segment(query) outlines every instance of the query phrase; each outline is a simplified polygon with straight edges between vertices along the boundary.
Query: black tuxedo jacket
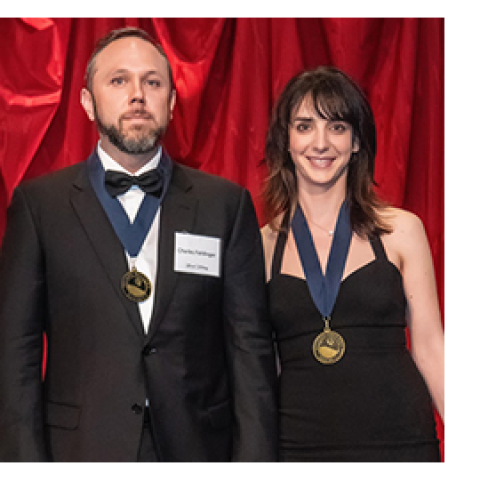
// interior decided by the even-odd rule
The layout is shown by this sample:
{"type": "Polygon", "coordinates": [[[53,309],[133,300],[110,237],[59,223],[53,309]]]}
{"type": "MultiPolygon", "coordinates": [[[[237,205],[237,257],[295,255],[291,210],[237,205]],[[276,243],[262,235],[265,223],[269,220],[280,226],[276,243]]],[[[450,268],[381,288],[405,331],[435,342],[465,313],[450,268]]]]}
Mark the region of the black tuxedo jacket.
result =
{"type": "Polygon", "coordinates": [[[91,186],[84,162],[24,184],[16,189],[8,213],[7,227],[0,257],[0,460],[27,461],[136,461],[141,433],[145,401],[148,397],[154,432],[164,461],[273,461],[277,456],[276,376],[272,351],[271,331],[267,316],[261,243],[254,209],[248,191],[225,180],[179,165],[174,165],[172,179],[161,210],[156,297],[149,331],[145,335],[137,305],[124,297],[119,285],[128,268],[124,251],[91,186]],[[173,266],[175,231],[221,238],[221,275],[214,277],[175,272],[173,266]],[[42,383],[41,372],[44,333],[48,343],[47,373],[42,383]]]}

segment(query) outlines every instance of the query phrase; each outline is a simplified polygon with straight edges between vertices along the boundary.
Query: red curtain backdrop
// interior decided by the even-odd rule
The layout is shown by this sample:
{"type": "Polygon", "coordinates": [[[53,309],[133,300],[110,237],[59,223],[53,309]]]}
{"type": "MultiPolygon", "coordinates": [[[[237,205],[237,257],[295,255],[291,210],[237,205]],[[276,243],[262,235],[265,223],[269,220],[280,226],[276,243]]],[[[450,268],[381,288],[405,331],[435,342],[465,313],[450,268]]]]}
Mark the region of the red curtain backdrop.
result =
{"type": "MultiPolygon", "coordinates": [[[[259,194],[266,170],[261,163],[268,120],[273,103],[288,80],[302,69],[323,65],[335,65],[354,78],[367,94],[375,114],[378,133],[378,151],[375,177],[380,195],[395,205],[416,213],[423,220],[432,249],[441,305],[443,313],[444,241],[444,20],[436,18],[393,18],[211,19],[124,19],[118,18],[44,19],[0,19],[0,43],[3,49],[0,64],[0,239],[4,230],[6,209],[14,188],[22,181],[78,162],[86,158],[97,142],[95,126],[87,120],[79,102],[86,64],[97,40],[111,29],[131,25],[141,27],[161,41],[171,62],[178,93],[177,104],[166,140],[166,148],[177,161],[227,178],[247,187],[253,195],[260,223],[263,218],[259,194]]],[[[438,420],[439,437],[443,440],[443,424],[438,420]]]]}

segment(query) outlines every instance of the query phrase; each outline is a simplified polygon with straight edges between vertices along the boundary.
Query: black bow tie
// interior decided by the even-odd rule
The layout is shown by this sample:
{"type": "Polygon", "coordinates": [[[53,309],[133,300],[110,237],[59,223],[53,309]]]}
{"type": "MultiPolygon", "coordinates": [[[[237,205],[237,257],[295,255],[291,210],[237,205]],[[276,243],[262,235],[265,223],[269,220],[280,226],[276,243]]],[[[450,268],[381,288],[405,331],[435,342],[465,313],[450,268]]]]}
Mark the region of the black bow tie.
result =
{"type": "Polygon", "coordinates": [[[128,191],[132,185],[138,185],[145,193],[160,197],[163,185],[163,176],[161,172],[155,168],[137,177],[120,172],[109,170],[105,171],[105,188],[110,196],[115,197],[128,191]]]}

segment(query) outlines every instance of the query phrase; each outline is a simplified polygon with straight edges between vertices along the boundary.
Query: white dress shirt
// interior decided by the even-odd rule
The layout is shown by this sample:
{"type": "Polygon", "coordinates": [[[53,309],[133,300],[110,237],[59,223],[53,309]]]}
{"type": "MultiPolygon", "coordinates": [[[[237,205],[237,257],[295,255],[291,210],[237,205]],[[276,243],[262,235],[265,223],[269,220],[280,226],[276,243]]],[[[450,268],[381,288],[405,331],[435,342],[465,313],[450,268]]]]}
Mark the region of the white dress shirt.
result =
{"type": "MultiPolygon", "coordinates": [[[[150,297],[144,301],[138,303],[145,333],[147,332],[150,323],[155,295],[155,291],[157,268],[158,241],[160,216],[161,206],[155,216],[153,222],[145,240],[137,257],[133,258],[125,251],[126,258],[130,269],[134,267],[140,272],[147,276],[151,283],[152,288],[150,297]]],[[[117,197],[132,223],[144,198],[145,194],[138,186],[134,185],[127,191],[117,197]]],[[[101,147],[99,142],[97,150],[99,158],[105,170],[112,170],[130,174],[130,173],[111,158],[101,147]]],[[[133,175],[138,176],[158,166],[161,156],[161,146],[158,152],[152,159],[133,175]]]]}

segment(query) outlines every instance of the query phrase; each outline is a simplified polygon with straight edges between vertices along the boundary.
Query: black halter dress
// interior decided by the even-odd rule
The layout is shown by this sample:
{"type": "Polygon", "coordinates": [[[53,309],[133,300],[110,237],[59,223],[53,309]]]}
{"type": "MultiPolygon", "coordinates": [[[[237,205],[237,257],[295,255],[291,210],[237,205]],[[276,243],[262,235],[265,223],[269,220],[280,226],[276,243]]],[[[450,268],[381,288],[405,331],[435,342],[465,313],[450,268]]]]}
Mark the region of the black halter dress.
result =
{"type": "Polygon", "coordinates": [[[342,281],[332,314],[330,327],[344,338],[346,345],[345,354],[339,362],[332,365],[323,365],[313,357],[312,344],[315,338],[323,329],[324,323],[310,295],[306,281],[300,278],[280,273],[287,232],[281,229],[276,243],[269,286],[270,313],[274,327],[281,365],[280,382],[280,457],[282,461],[355,461],[439,461],[440,457],[431,398],[424,381],[406,347],[405,332],[405,313],[406,303],[400,271],[387,258],[382,242],[377,236],[369,241],[375,254],[374,260],[355,271],[342,281]]]}

